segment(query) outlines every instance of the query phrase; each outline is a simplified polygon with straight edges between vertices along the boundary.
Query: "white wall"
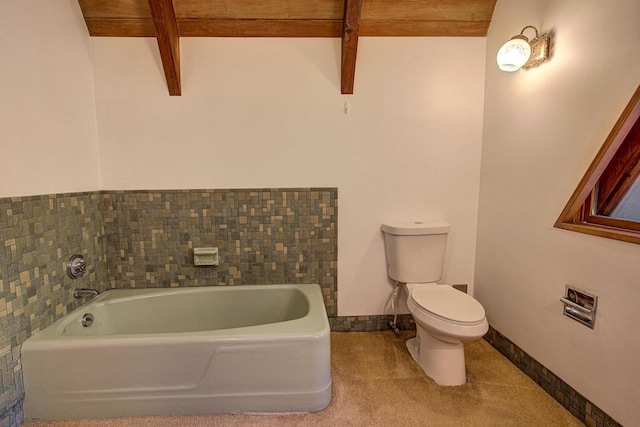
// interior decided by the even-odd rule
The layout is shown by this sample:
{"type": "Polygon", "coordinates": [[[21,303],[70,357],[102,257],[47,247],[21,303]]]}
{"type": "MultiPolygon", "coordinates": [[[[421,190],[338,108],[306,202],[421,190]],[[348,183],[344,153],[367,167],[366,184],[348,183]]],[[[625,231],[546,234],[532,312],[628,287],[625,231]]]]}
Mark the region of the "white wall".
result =
{"type": "Polygon", "coordinates": [[[335,186],[339,188],[339,252],[338,305],[340,315],[382,314],[392,288],[386,277],[383,242],[379,226],[382,222],[418,218],[450,220],[452,227],[445,280],[470,284],[473,278],[483,107],[485,38],[360,38],[354,96],[341,95],[339,71],[340,43],[338,39],[181,39],[183,96],[169,98],[155,40],[92,38],[103,189],[233,188],[335,186]],[[344,114],[344,102],[349,102],[350,114],[344,114]]]}
{"type": "Polygon", "coordinates": [[[0,2],[0,50],[2,57],[0,69],[0,149],[0,197],[17,196],[95,190],[99,189],[99,170],[93,78],[89,37],[76,0],[21,0],[0,2]]]}
{"type": "Polygon", "coordinates": [[[633,0],[600,1],[596,0],[574,1],[498,0],[487,42],[486,95],[476,269],[476,296],[485,307],[491,324],[573,387],[624,425],[639,425],[640,383],[640,335],[637,330],[640,298],[640,246],[598,237],[553,228],[554,223],[639,83],[640,55],[640,2],[633,0]],[[511,74],[500,72],[495,65],[495,54],[502,43],[527,25],[534,25],[544,32],[553,31],[553,58],[538,68],[511,74]],[[568,282],[599,296],[595,331],[563,316],[560,299],[568,282]]]}

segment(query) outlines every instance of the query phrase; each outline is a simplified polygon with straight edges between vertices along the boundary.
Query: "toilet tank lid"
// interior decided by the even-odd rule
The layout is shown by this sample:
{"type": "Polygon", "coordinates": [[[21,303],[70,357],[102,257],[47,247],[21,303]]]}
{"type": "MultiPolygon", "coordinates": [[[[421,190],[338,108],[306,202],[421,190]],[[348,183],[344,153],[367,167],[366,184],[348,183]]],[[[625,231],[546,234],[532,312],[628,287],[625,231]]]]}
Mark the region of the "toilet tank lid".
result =
{"type": "Polygon", "coordinates": [[[450,225],[448,222],[441,220],[432,220],[430,221],[417,221],[395,222],[386,223],[381,226],[382,231],[388,234],[399,235],[419,235],[442,234],[447,234],[450,230],[450,225]]]}

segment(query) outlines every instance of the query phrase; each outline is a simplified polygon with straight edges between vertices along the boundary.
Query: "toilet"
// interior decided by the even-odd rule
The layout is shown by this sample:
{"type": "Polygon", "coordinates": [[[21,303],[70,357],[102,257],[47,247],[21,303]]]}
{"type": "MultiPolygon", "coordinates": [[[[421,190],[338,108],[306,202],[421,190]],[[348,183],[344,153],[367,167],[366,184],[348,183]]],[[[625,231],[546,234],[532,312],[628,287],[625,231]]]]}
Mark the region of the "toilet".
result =
{"type": "Polygon", "coordinates": [[[449,285],[436,283],[442,276],[447,237],[451,226],[446,221],[417,221],[412,222],[387,223],[381,226],[384,236],[388,275],[395,282],[406,285],[407,296],[407,305],[416,323],[417,336],[407,341],[407,348],[412,356],[427,375],[440,385],[449,386],[462,385],[466,383],[464,344],[482,337],[489,330],[483,306],[471,296],[455,289],[449,285]]]}

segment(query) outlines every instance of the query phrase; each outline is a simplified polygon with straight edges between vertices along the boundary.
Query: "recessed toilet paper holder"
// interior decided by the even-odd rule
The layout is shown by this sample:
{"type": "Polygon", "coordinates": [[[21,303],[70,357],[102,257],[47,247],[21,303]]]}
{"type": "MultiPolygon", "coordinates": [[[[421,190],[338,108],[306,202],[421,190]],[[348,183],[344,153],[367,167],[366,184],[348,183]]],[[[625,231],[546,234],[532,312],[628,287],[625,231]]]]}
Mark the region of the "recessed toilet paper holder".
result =
{"type": "Polygon", "coordinates": [[[597,296],[576,288],[574,285],[566,285],[565,297],[560,298],[560,300],[564,305],[563,314],[593,329],[595,328],[595,324],[597,304],[597,296]]]}

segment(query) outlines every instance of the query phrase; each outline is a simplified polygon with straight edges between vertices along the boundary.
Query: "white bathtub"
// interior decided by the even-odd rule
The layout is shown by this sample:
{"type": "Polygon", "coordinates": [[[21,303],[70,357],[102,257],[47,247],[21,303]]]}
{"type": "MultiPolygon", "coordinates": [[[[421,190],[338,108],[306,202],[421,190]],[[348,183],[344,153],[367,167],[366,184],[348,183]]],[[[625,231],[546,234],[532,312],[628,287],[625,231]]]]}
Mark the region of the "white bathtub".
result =
{"type": "Polygon", "coordinates": [[[169,415],[226,412],[318,412],[331,402],[330,331],[320,287],[316,285],[261,285],[188,288],[111,290],[105,292],[26,341],[22,346],[21,357],[25,389],[24,411],[25,421],[153,415],[169,415]],[[94,323],[86,328],[80,321],[86,312],[94,315],[94,323]]]}

